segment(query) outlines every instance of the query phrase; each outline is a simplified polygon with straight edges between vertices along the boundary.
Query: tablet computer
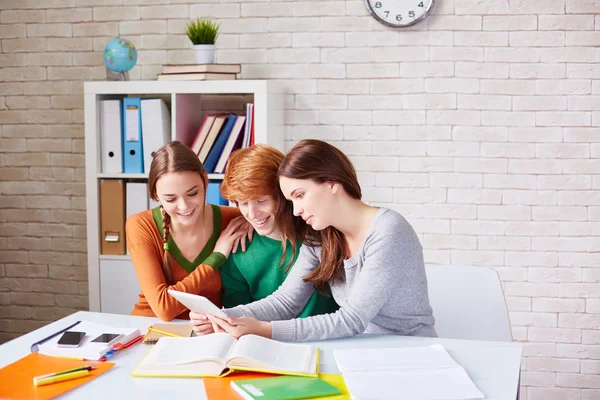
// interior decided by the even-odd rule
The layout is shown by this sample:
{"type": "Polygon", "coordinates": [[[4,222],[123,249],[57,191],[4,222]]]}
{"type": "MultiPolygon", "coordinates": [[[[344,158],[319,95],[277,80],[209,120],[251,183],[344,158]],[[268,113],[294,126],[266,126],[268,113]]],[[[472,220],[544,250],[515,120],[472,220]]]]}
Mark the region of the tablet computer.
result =
{"type": "Polygon", "coordinates": [[[169,294],[176,299],[185,306],[192,311],[203,314],[210,314],[226,320],[228,317],[224,310],[220,309],[213,303],[208,299],[202,296],[192,294],[174,290],[168,290],[169,294]]]}

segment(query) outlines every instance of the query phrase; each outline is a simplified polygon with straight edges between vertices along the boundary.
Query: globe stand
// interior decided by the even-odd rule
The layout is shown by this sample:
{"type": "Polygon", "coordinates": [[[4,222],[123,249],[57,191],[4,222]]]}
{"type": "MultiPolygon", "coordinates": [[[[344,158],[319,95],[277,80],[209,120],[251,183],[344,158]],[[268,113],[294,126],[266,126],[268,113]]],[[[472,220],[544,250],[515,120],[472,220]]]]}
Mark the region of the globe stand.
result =
{"type": "Polygon", "coordinates": [[[105,66],[108,81],[129,81],[129,76],[128,72],[123,72],[117,73],[112,71],[106,67],[105,66]]]}

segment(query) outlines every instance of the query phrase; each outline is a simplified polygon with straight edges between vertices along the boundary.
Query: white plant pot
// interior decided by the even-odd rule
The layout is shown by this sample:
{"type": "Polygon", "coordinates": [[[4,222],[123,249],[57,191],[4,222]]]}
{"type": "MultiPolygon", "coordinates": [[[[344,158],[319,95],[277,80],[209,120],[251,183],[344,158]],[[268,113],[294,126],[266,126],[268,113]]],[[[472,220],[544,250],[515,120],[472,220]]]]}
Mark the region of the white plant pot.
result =
{"type": "Polygon", "coordinates": [[[196,61],[196,63],[201,64],[210,64],[214,63],[215,54],[216,46],[214,45],[193,45],[194,49],[196,61]]]}

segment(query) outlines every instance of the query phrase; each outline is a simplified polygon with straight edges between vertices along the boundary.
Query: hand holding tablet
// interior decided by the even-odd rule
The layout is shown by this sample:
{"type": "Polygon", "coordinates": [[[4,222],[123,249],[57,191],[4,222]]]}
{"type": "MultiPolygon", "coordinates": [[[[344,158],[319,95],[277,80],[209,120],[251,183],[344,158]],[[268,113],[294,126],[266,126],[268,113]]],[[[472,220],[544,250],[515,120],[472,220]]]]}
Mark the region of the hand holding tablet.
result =
{"type": "Polygon", "coordinates": [[[176,299],[190,310],[197,313],[206,314],[210,314],[223,319],[227,320],[228,317],[224,310],[220,309],[213,303],[205,297],[174,290],[168,290],[169,294],[176,299]]]}

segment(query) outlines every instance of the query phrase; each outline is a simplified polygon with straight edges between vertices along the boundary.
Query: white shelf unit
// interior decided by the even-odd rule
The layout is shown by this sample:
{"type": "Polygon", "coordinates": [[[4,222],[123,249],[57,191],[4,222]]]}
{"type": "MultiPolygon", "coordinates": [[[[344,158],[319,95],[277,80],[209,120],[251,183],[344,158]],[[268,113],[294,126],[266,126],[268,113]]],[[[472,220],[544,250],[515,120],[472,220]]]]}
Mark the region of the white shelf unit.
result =
{"type": "MultiPolygon", "coordinates": [[[[262,80],[233,80],[229,81],[162,81],[84,82],[84,111],[85,133],[87,245],[88,261],[89,305],[90,311],[130,314],[139,293],[139,286],[129,255],[100,255],[99,214],[99,179],[147,180],[148,174],[128,174],[102,173],[101,165],[98,108],[99,101],[131,96],[146,98],[162,98],[170,107],[172,140],[179,140],[188,146],[192,142],[205,115],[212,112],[229,111],[245,114],[245,109],[241,106],[247,102],[254,102],[255,143],[268,144],[283,151],[283,94],[277,82],[262,80]]],[[[219,180],[223,178],[223,174],[209,174],[209,180],[219,180]]]]}

